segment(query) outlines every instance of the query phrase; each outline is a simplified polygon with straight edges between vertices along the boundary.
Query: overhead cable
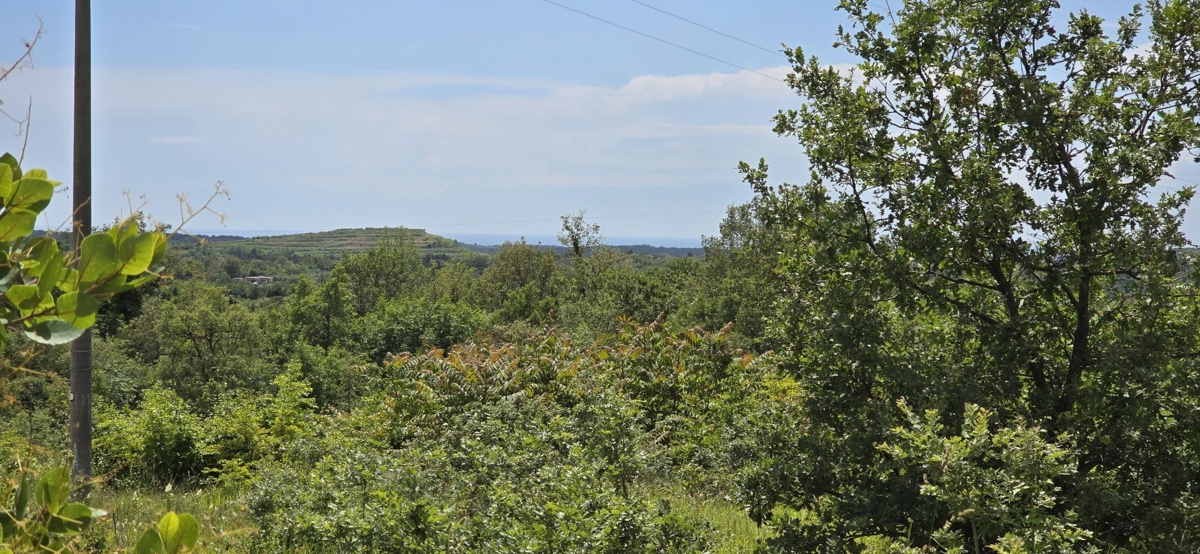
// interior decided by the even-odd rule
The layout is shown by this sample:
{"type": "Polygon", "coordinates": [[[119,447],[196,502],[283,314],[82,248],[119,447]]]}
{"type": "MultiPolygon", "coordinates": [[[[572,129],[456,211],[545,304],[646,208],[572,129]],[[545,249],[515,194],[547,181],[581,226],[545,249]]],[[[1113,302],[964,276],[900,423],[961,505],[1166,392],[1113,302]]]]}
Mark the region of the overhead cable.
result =
{"type": "Polygon", "coordinates": [[[772,76],[704,53],[681,45],[631,28],[551,0],[542,0],[545,2],[576,13],[619,28],[691,53],[748,72],[782,83],[787,82],[772,76]]]}

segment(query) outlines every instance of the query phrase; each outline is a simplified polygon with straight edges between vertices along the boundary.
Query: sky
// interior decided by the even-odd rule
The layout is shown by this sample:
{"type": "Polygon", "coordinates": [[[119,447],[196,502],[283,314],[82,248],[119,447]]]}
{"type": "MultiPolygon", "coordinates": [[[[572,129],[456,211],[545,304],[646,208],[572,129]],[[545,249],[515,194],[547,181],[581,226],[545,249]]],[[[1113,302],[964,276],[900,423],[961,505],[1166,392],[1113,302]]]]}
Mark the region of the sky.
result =
{"type": "MultiPolygon", "coordinates": [[[[753,195],[736,170],[737,162],[767,158],[774,181],[803,182],[808,169],[796,141],[773,135],[771,118],[778,110],[799,107],[799,99],[779,81],[788,71],[779,45],[800,46],[831,65],[853,61],[832,47],[834,31],[845,19],[834,1],[742,0],[648,0],[644,3],[747,41],[749,45],[676,19],[633,0],[554,0],[567,8],[542,0],[213,0],[202,2],[105,0],[93,2],[95,221],[111,220],[144,197],[147,211],[169,224],[179,221],[177,193],[201,202],[220,180],[231,194],[214,205],[228,216],[226,230],[322,230],[352,227],[418,227],[437,234],[554,235],[561,215],[583,210],[610,237],[698,237],[716,234],[727,205],[748,201],[753,195]],[[572,8],[695,51],[690,52],[567,9],[572,8]]],[[[3,109],[20,112],[33,99],[25,166],[46,168],[52,177],[70,184],[73,0],[2,1],[8,38],[0,40],[0,60],[18,56],[22,39],[32,38],[40,18],[46,30],[34,53],[34,65],[0,84],[3,109]]],[[[24,139],[0,120],[0,150],[20,151],[24,139]]],[[[1088,2],[1089,9],[1113,18],[1128,8],[1124,2],[1088,2]]],[[[51,207],[51,227],[69,217],[69,196],[64,192],[51,207]]],[[[216,218],[201,217],[192,229],[218,229],[216,218]]],[[[1178,175],[1200,182],[1200,169],[1186,166],[1178,175]]],[[[1200,236],[1200,218],[1189,218],[1189,236],[1200,236]]]]}

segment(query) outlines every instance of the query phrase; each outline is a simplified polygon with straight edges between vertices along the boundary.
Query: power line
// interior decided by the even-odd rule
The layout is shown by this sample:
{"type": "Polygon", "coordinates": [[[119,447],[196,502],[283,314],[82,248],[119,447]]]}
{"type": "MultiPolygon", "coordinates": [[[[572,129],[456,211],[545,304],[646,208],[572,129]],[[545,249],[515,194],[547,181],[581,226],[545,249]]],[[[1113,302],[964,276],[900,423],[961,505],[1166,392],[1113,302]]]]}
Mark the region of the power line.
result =
{"type": "Polygon", "coordinates": [[[786,58],[780,51],[769,49],[750,42],[707,26],[659,8],[638,0],[630,0],[633,2],[672,17],[720,35],[764,51],[786,58]]]}
{"type": "Polygon", "coordinates": [[[596,20],[677,48],[706,58],[714,61],[782,83],[787,83],[780,79],[704,53],[657,37],[582,11],[551,0],[542,0],[548,3],[596,20]]]}

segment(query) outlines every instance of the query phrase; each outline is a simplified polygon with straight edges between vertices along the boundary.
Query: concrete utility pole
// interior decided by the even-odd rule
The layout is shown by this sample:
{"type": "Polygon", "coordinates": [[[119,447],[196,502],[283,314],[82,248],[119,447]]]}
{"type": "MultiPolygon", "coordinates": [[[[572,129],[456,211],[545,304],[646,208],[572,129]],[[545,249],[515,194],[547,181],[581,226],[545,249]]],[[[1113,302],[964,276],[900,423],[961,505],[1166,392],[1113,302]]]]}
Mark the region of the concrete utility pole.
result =
{"type": "MultiPolygon", "coordinates": [[[[91,91],[91,33],[90,0],[76,0],[75,28],[73,171],[73,214],[74,241],[77,250],[92,228],[92,218],[91,91]]],[[[70,443],[73,456],[72,481],[77,484],[89,483],[92,474],[92,336],[90,328],[72,343],[70,361],[70,443]]],[[[90,486],[85,485],[80,492],[86,496],[90,491],[90,486]]]]}

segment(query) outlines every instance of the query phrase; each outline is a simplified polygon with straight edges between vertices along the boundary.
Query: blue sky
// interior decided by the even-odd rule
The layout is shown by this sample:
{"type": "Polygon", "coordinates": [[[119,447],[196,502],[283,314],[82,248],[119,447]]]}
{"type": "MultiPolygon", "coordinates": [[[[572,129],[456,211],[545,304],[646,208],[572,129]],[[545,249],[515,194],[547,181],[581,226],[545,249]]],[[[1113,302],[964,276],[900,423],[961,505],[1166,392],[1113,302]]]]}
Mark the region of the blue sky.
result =
{"type": "MultiPolygon", "coordinates": [[[[227,183],[233,198],[216,206],[229,214],[228,229],[316,230],[368,226],[424,227],[435,233],[554,234],[558,216],[585,208],[608,236],[697,237],[715,233],[725,207],[752,196],[734,169],[738,161],[767,158],[777,179],[801,181],[807,170],[795,142],[770,133],[770,118],[778,109],[798,106],[797,98],[782,84],[590,19],[541,0],[298,1],[258,0],[188,2],[106,0],[93,2],[95,85],[95,218],[102,222],[128,205],[121,191],[147,196],[151,213],[169,222],[177,218],[176,193],[202,198],[217,180],[227,183]]],[[[42,0],[5,4],[6,26],[29,38],[41,16],[47,30],[35,54],[36,69],[23,71],[0,86],[0,97],[9,109],[33,98],[34,112],[26,164],[45,167],[58,179],[70,182],[70,101],[73,0],[42,0]]],[[[835,27],[844,20],[831,1],[741,0],[644,0],[650,4],[768,48],[797,44],[831,64],[851,61],[830,47],[835,27]]],[[[778,78],[787,73],[781,57],[700,29],[628,0],[556,0],[560,3],[778,78]]],[[[0,129],[0,150],[20,150],[14,129],[0,129]]],[[[1126,3],[1090,3],[1101,15],[1117,15],[1126,3]]],[[[18,52],[19,40],[5,39],[0,54],[18,52]]],[[[65,193],[57,202],[56,221],[67,218],[65,193]]],[[[1200,181],[1200,169],[1180,172],[1200,181]]],[[[211,219],[195,227],[215,227],[211,219]]]]}

